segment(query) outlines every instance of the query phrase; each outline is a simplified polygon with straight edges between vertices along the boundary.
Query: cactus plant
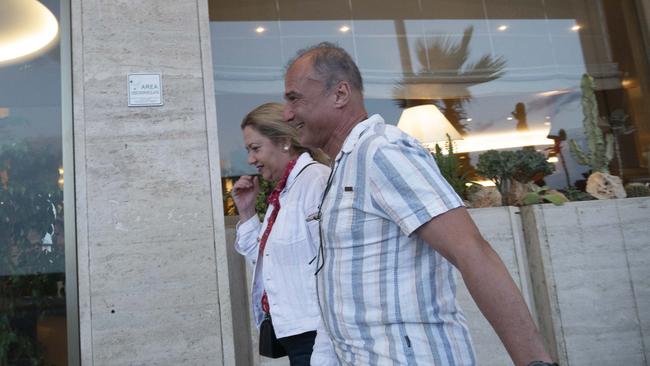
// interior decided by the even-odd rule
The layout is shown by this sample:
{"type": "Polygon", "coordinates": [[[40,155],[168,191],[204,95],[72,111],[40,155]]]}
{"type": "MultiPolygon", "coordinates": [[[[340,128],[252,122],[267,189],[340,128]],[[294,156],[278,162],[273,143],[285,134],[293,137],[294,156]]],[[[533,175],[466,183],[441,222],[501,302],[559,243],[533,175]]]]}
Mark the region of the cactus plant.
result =
{"type": "Polygon", "coordinates": [[[604,134],[600,127],[600,120],[596,98],[594,91],[594,81],[592,77],[587,74],[584,74],[581,81],[582,98],[581,102],[584,116],[583,121],[583,125],[587,142],[588,151],[586,152],[579,146],[575,140],[570,140],[570,150],[572,155],[579,164],[589,166],[593,172],[598,172],[609,173],[609,164],[613,157],[614,151],[613,146],[614,140],[612,134],[604,134]]]}
{"type": "Polygon", "coordinates": [[[625,186],[625,190],[627,194],[627,197],[645,197],[650,196],[650,188],[645,185],[646,184],[638,183],[630,183],[625,186]]]}

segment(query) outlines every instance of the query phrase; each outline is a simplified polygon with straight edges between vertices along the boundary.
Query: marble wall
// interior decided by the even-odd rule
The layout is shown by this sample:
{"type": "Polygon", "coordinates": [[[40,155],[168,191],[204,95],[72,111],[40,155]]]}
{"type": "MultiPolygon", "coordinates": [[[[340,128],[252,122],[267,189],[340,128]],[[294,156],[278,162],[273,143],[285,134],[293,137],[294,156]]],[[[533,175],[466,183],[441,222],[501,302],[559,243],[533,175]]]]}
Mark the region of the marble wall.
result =
{"type": "MultiPolygon", "coordinates": [[[[524,207],[501,207],[469,210],[482,234],[497,251],[523,295],[546,341],[548,348],[561,365],[585,365],[601,359],[608,365],[649,365],[650,324],[650,198],[566,203],[562,207],[549,204],[524,207]]],[[[480,365],[512,365],[509,356],[494,331],[475,305],[461,279],[458,279],[458,299],[466,314],[480,365]]],[[[251,328],[251,358],[254,365],[271,366],[289,365],[287,358],[272,360],[258,356],[256,346],[257,330],[251,328]]],[[[242,277],[246,275],[233,273],[233,277],[242,277]]],[[[234,241],[234,232],[228,239],[234,241]]]]}
{"type": "Polygon", "coordinates": [[[82,365],[218,365],[235,363],[227,258],[224,233],[211,67],[207,6],[206,1],[181,1],[159,0],[124,1],[72,0],[72,21],[75,171],[78,247],[78,267],[81,355],[82,365]],[[127,73],[152,72],[162,74],[164,105],[157,107],[127,107],[127,73]]]}
{"type": "Polygon", "coordinates": [[[526,230],[529,258],[537,308],[543,332],[557,355],[561,365],[586,365],[595,362],[616,365],[649,365],[650,357],[650,198],[629,199],[568,203],[562,206],[540,205],[522,208],[524,226],[526,230]]]}

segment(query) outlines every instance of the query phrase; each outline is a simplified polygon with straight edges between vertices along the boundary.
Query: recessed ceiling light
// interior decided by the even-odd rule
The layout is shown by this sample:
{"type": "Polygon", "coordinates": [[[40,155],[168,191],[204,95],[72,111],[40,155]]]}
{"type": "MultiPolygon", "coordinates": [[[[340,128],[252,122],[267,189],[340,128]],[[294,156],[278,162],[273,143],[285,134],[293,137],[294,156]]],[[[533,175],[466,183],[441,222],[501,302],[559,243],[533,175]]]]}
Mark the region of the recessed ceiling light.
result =
{"type": "Polygon", "coordinates": [[[266,29],[264,27],[260,26],[259,26],[254,30],[259,34],[260,34],[266,31],[266,29]]]}
{"type": "Polygon", "coordinates": [[[571,27],[571,30],[574,31],[579,31],[582,27],[579,25],[574,25],[575,26],[571,27]]]}
{"type": "Polygon", "coordinates": [[[544,121],[544,125],[549,126],[551,125],[551,122],[550,121],[546,121],[545,123],[544,121]]]}
{"type": "Polygon", "coordinates": [[[513,117],[507,117],[507,120],[511,121],[512,119],[513,121],[513,117]]]}
{"type": "Polygon", "coordinates": [[[470,122],[474,119],[470,118],[467,118],[466,121],[468,122],[470,122]]]}
{"type": "Polygon", "coordinates": [[[500,31],[505,31],[509,28],[508,27],[507,25],[502,25],[497,28],[500,31]]]}
{"type": "Polygon", "coordinates": [[[350,29],[351,28],[346,25],[344,25],[340,27],[339,30],[344,33],[349,31],[350,29]]]}

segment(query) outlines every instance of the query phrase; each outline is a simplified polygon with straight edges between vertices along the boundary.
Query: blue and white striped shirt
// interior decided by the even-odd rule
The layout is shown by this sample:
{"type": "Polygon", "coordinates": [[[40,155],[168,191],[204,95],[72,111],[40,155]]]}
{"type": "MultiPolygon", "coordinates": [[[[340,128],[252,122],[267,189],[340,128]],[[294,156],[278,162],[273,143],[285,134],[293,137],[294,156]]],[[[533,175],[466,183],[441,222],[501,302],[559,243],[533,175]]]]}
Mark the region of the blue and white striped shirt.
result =
{"type": "Polygon", "coordinates": [[[352,129],[336,159],[330,189],[323,202],[322,211],[323,268],[318,274],[319,300],[325,325],[329,332],[341,363],[348,365],[475,365],[475,357],[465,319],[456,301],[452,265],[413,232],[436,216],[463,205],[462,201],[441,175],[431,155],[414,139],[393,126],[386,125],[380,115],[374,115],[352,129]]]}

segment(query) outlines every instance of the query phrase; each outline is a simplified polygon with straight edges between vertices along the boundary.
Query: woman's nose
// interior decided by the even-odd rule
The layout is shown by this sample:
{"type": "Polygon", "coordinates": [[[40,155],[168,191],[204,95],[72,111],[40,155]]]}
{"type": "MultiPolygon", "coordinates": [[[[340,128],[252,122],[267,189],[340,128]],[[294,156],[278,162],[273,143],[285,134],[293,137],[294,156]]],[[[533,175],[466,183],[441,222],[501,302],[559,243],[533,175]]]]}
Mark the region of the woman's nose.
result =
{"type": "Polygon", "coordinates": [[[247,160],[249,165],[253,165],[256,161],[256,160],[253,154],[252,153],[248,153],[248,157],[247,160]]]}

